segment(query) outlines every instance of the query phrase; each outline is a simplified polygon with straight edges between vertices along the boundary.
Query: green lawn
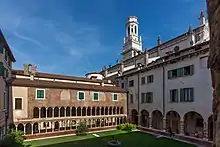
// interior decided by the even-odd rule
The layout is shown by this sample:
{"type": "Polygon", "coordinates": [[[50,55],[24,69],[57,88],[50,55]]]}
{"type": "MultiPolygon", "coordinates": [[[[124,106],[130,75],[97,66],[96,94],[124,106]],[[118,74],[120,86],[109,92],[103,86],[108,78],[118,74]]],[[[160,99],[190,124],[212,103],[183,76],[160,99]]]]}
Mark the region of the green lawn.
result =
{"type": "Polygon", "coordinates": [[[156,138],[153,136],[145,133],[139,132],[132,132],[128,133],[123,131],[107,131],[109,132],[104,132],[96,133],[94,134],[98,134],[101,137],[97,138],[91,134],[86,135],[88,136],[74,136],[62,137],[51,139],[47,139],[28,142],[27,143],[32,145],[34,147],[104,147],[107,145],[107,141],[112,139],[112,135],[114,135],[116,139],[121,141],[122,143],[122,147],[195,147],[197,146],[187,144],[185,143],[163,138],[156,138]]]}

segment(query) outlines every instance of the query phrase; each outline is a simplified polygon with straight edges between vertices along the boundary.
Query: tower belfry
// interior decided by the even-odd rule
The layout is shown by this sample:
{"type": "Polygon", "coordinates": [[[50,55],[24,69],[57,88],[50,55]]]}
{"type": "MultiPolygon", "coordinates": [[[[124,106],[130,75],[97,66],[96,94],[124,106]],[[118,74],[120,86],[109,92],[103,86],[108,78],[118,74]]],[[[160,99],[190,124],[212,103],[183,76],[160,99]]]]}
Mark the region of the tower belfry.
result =
{"type": "Polygon", "coordinates": [[[127,21],[126,24],[126,37],[124,39],[123,50],[121,54],[123,55],[122,60],[124,61],[137,55],[141,52],[142,52],[142,41],[141,36],[138,35],[138,21],[137,17],[133,16],[130,16],[127,21]]]}

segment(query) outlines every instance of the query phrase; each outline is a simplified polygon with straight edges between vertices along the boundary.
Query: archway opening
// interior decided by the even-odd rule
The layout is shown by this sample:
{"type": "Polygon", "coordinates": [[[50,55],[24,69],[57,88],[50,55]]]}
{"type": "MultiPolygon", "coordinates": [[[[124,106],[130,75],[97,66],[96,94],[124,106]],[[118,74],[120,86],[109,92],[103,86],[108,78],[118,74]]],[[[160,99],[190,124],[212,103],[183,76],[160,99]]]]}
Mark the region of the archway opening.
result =
{"type": "Polygon", "coordinates": [[[92,107],[92,116],[95,116],[95,107],[92,107]]]}
{"type": "Polygon", "coordinates": [[[212,141],[213,139],[213,124],[214,126],[213,119],[213,115],[211,115],[208,119],[208,139],[212,141]]]}
{"type": "Polygon", "coordinates": [[[189,112],[184,115],[184,131],[185,135],[194,136],[194,138],[196,134],[196,137],[202,138],[203,136],[203,126],[204,120],[200,114],[196,112],[192,111],[189,112]]]}
{"type": "Polygon", "coordinates": [[[158,129],[162,130],[163,128],[163,117],[162,113],[158,110],[156,110],[152,112],[152,126],[154,129],[158,129]]]}
{"type": "Polygon", "coordinates": [[[48,107],[47,112],[47,117],[52,117],[52,108],[50,107],[48,107]]]}
{"type": "Polygon", "coordinates": [[[46,118],[46,112],[47,114],[46,110],[46,109],[47,108],[43,107],[41,109],[41,118],[46,118]]]}
{"type": "Polygon", "coordinates": [[[82,110],[82,116],[86,116],[86,107],[83,107],[82,110]]]}
{"type": "Polygon", "coordinates": [[[108,107],[105,107],[105,115],[108,115],[108,107]]]}
{"type": "Polygon", "coordinates": [[[60,125],[59,127],[59,122],[57,120],[54,124],[54,131],[59,131],[60,125]]]}
{"type": "Polygon", "coordinates": [[[81,116],[81,107],[78,107],[77,110],[77,116],[81,116]]]}
{"type": "Polygon", "coordinates": [[[87,109],[87,116],[91,116],[91,108],[89,106],[87,109]]]}
{"type": "Polygon", "coordinates": [[[131,113],[132,115],[131,119],[132,117],[132,123],[138,125],[138,113],[136,109],[132,109],[131,113]]]}
{"type": "Polygon", "coordinates": [[[25,127],[26,132],[24,133],[28,134],[32,134],[32,127],[30,123],[27,123],[25,127]]]}
{"type": "Polygon", "coordinates": [[[72,116],[76,116],[76,108],[74,107],[72,107],[72,116]]]}
{"type": "Polygon", "coordinates": [[[104,107],[101,107],[101,115],[104,115],[104,107]]]}
{"type": "Polygon", "coordinates": [[[33,133],[36,134],[34,133],[39,133],[38,123],[34,123],[33,126],[33,133]]]}
{"type": "Polygon", "coordinates": [[[59,109],[60,108],[56,107],[54,109],[54,117],[59,117],[59,109]]]}
{"type": "Polygon", "coordinates": [[[69,117],[70,115],[70,107],[67,107],[66,110],[66,116],[69,117]]]}
{"type": "Polygon", "coordinates": [[[98,106],[96,110],[96,115],[100,115],[100,108],[98,106]]]}
{"type": "Polygon", "coordinates": [[[65,109],[66,108],[62,107],[60,109],[60,117],[65,117],[65,109]]]}
{"type": "Polygon", "coordinates": [[[141,113],[141,126],[145,127],[149,127],[149,112],[146,110],[142,110],[141,113]]]}
{"type": "Polygon", "coordinates": [[[39,118],[39,108],[35,107],[33,110],[33,118],[39,118]]]}
{"type": "Polygon", "coordinates": [[[17,129],[17,130],[24,131],[24,125],[22,124],[18,124],[17,129]]]}
{"type": "Polygon", "coordinates": [[[166,128],[171,128],[169,129],[173,130],[171,131],[176,133],[179,134],[180,128],[180,115],[175,111],[169,111],[168,113],[167,111],[166,118],[166,128]]]}

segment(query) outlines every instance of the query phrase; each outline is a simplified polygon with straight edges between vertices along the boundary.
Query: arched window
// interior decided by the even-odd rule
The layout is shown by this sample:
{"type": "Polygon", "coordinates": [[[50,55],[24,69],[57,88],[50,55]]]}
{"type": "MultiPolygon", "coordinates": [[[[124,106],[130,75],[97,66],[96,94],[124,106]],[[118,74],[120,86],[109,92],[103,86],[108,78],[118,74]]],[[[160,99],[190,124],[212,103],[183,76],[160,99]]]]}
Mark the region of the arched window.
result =
{"type": "Polygon", "coordinates": [[[127,30],[128,35],[130,35],[130,27],[128,27],[127,30]]]}
{"type": "Polygon", "coordinates": [[[137,34],[137,26],[133,27],[135,28],[135,34],[137,34]]]}

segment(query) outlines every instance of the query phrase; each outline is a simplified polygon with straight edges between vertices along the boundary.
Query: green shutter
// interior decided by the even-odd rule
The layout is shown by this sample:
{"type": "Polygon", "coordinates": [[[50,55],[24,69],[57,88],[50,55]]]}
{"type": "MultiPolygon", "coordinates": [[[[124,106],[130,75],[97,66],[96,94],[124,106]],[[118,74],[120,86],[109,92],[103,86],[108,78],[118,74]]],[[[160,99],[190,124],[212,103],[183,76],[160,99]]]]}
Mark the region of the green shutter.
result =
{"type": "Polygon", "coordinates": [[[193,75],[194,73],[194,65],[191,65],[190,68],[190,75],[193,75]]]}
{"type": "Polygon", "coordinates": [[[0,62],[0,76],[3,76],[4,74],[4,66],[2,62],[0,62]]]}
{"type": "Polygon", "coordinates": [[[184,68],[181,68],[177,69],[177,77],[182,77],[184,74],[184,68]]]}
{"type": "Polygon", "coordinates": [[[183,102],[184,100],[184,89],[180,89],[180,101],[183,102]]]}
{"type": "Polygon", "coordinates": [[[98,100],[99,98],[99,97],[98,93],[94,93],[94,100],[98,100]]]}
{"type": "Polygon", "coordinates": [[[143,96],[145,96],[144,93],[141,93],[141,103],[145,103],[144,102],[145,97],[143,96]]]}
{"type": "Polygon", "coordinates": [[[3,46],[0,42],[0,53],[3,54],[3,46]]]}
{"type": "Polygon", "coordinates": [[[37,90],[37,98],[45,98],[44,95],[44,90],[37,90]]]}
{"type": "Polygon", "coordinates": [[[79,99],[82,100],[84,99],[84,92],[79,92],[79,99]]]}
{"type": "Polygon", "coordinates": [[[190,102],[193,102],[194,100],[194,89],[192,88],[190,88],[190,102]]]}
{"type": "Polygon", "coordinates": [[[118,99],[118,95],[116,94],[114,94],[114,100],[117,101],[118,99]]]}
{"type": "Polygon", "coordinates": [[[168,71],[168,79],[171,79],[172,75],[172,71],[168,71]]]}

